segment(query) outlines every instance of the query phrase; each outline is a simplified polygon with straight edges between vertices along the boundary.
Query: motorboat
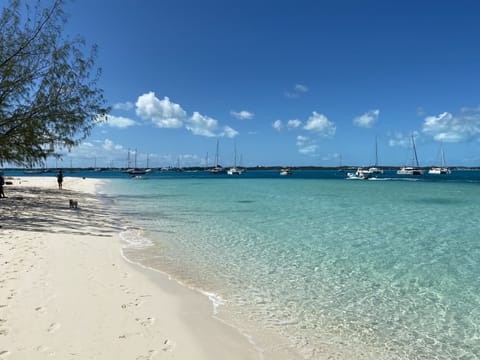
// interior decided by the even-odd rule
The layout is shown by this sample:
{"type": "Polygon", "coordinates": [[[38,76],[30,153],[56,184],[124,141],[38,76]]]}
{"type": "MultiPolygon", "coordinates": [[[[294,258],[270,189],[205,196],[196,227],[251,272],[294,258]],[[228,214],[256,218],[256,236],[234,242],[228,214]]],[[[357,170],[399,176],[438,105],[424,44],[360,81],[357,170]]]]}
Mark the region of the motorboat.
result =
{"type": "Polygon", "coordinates": [[[358,180],[365,180],[369,179],[371,174],[369,170],[368,169],[358,168],[354,173],[350,172],[347,173],[347,179],[358,180]]]}
{"type": "Polygon", "coordinates": [[[293,173],[292,169],[290,168],[282,168],[280,172],[280,176],[285,176],[292,175],[293,173]]]}

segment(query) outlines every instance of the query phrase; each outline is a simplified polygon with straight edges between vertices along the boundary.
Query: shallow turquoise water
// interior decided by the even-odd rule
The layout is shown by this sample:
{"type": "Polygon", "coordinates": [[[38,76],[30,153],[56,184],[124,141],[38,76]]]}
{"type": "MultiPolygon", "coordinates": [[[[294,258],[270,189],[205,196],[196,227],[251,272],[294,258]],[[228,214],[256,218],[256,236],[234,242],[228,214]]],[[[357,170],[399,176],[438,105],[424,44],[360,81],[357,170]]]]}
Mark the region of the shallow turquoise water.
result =
{"type": "Polygon", "coordinates": [[[308,358],[321,358],[326,354],[334,354],[335,358],[428,359],[480,359],[480,240],[478,220],[480,189],[479,183],[436,181],[352,181],[331,179],[235,178],[170,178],[140,181],[130,180],[112,180],[104,191],[114,197],[129,229],[123,235],[127,242],[126,255],[134,260],[167,272],[190,286],[219,295],[225,303],[218,311],[226,311],[242,325],[242,319],[256,322],[283,335],[308,358]]]}

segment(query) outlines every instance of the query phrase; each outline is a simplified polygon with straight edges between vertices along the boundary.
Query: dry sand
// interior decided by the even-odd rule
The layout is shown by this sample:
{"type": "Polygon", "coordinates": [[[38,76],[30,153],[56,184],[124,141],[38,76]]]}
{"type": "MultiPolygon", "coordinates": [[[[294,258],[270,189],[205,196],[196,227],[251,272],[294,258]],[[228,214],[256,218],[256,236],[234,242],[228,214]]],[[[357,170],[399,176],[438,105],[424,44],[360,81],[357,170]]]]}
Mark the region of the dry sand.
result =
{"type": "Polygon", "coordinates": [[[8,179],[14,184],[5,186],[6,199],[0,199],[0,314],[0,359],[129,359],[223,359],[263,359],[264,355],[236,330],[213,318],[212,305],[207,298],[170,280],[164,275],[142,269],[124,260],[121,255],[118,231],[113,212],[95,197],[95,188],[101,180],[65,177],[63,190],[57,190],[56,177],[27,177],[8,179]],[[69,209],[70,198],[78,200],[79,209],[69,209]]]}

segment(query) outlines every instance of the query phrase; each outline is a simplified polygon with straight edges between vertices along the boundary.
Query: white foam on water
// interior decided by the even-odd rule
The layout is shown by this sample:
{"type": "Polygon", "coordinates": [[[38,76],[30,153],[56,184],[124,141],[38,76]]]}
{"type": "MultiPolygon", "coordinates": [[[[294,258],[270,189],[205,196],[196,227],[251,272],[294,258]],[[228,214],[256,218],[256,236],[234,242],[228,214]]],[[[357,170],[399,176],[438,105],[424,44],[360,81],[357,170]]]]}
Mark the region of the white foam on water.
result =
{"type": "Polygon", "coordinates": [[[143,249],[154,245],[153,241],[146,237],[142,231],[138,229],[128,228],[130,229],[126,229],[119,234],[126,248],[143,249]]]}

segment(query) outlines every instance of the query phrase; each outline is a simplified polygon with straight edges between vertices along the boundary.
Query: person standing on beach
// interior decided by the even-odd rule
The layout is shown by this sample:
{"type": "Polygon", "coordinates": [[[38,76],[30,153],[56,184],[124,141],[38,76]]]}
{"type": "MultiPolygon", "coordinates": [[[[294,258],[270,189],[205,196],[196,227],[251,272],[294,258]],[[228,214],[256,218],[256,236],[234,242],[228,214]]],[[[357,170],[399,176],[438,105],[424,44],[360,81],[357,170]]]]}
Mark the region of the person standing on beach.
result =
{"type": "Polygon", "coordinates": [[[60,169],[57,174],[57,178],[58,186],[61,191],[62,188],[63,178],[63,174],[61,169],[60,169]]]}
{"type": "Polygon", "coordinates": [[[5,180],[4,179],[3,173],[0,173],[0,199],[1,197],[5,198],[6,197],[4,193],[3,187],[4,187],[5,180]]]}

